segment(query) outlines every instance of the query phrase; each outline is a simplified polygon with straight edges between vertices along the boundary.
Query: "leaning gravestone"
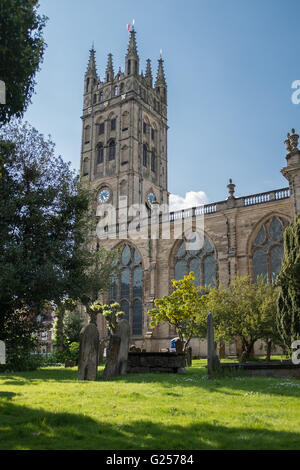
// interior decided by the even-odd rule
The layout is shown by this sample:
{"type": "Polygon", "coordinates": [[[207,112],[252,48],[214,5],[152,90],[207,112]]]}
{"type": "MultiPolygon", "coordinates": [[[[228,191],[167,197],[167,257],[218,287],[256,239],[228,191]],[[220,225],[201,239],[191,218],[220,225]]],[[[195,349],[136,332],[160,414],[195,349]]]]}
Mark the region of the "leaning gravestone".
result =
{"type": "Polygon", "coordinates": [[[78,380],[86,380],[95,381],[97,380],[98,366],[98,359],[99,337],[99,333],[97,327],[94,323],[90,323],[81,330],[80,337],[79,361],[78,364],[78,380]]]}
{"type": "Polygon", "coordinates": [[[130,330],[129,324],[127,320],[123,318],[118,324],[115,332],[110,338],[107,354],[107,359],[105,369],[103,373],[103,379],[105,379],[121,375],[125,375],[127,373],[128,355],[129,348],[130,330]]]}
{"type": "Polygon", "coordinates": [[[208,375],[211,376],[212,374],[220,369],[220,362],[218,357],[216,353],[216,347],[214,339],[214,335],[213,318],[211,312],[208,313],[207,324],[207,363],[208,375]]]}
{"type": "Polygon", "coordinates": [[[0,341],[0,365],[5,365],[6,363],[6,349],[4,341],[0,341]]]}

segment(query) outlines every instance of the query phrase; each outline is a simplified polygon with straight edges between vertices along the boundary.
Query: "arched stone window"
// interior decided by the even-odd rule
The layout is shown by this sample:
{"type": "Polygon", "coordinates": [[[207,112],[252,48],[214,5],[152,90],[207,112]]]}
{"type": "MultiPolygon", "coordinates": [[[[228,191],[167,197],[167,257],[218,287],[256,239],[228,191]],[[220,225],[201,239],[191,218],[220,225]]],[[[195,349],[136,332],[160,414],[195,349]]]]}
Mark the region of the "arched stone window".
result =
{"type": "Polygon", "coordinates": [[[103,163],[104,159],[104,148],[102,143],[99,143],[97,147],[97,164],[99,164],[103,163]]]}
{"type": "Polygon", "coordinates": [[[284,218],[273,216],[263,223],[256,236],[253,242],[251,250],[253,269],[253,277],[255,281],[259,275],[264,275],[269,282],[274,282],[280,272],[283,254],[283,232],[288,223],[284,218]]]}
{"type": "Polygon", "coordinates": [[[151,171],[155,172],[156,170],[156,159],[155,152],[156,151],[152,150],[151,155],[151,171]]]}
{"type": "Polygon", "coordinates": [[[111,142],[110,140],[109,147],[109,161],[115,160],[116,146],[115,142],[113,139],[111,142]]]}
{"type": "Polygon", "coordinates": [[[83,176],[87,176],[89,173],[89,159],[86,157],[83,162],[83,176]]]}
{"type": "Polygon", "coordinates": [[[122,116],[122,131],[127,131],[129,127],[129,113],[126,111],[125,111],[122,116]]]}
{"type": "Polygon", "coordinates": [[[204,236],[203,246],[198,250],[187,250],[185,241],[182,242],[175,255],[174,264],[174,277],[177,281],[183,279],[185,275],[189,274],[189,272],[193,271],[196,278],[195,285],[202,286],[215,285],[217,278],[217,265],[215,251],[209,240],[204,236]]]}
{"type": "Polygon", "coordinates": [[[85,144],[89,143],[90,141],[91,132],[91,128],[88,124],[85,128],[84,136],[84,140],[85,144]]]}
{"type": "Polygon", "coordinates": [[[115,86],[114,89],[114,96],[117,96],[118,94],[118,86],[115,86]]]}
{"type": "Polygon", "coordinates": [[[126,196],[127,194],[127,182],[126,180],[122,180],[120,184],[120,196],[126,196]]]}
{"type": "Polygon", "coordinates": [[[133,247],[127,244],[123,247],[119,267],[119,276],[111,283],[110,292],[110,302],[120,302],[121,310],[125,312],[125,317],[129,322],[131,330],[133,336],[141,336],[143,332],[143,271],[141,258],[137,250],[133,247]]]}
{"type": "Polygon", "coordinates": [[[148,149],[146,144],[144,144],[143,147],[143,166],[146,167],[147,167],[148,162],[147,161],[147,157],[148,149]]]}
{"type": "Polygon", "coordinates": [[[129,149],[127,145],[126,145],[122,147],[121,152],[121,165],[124,165],[128,163],[129,159],[129,149]]]}

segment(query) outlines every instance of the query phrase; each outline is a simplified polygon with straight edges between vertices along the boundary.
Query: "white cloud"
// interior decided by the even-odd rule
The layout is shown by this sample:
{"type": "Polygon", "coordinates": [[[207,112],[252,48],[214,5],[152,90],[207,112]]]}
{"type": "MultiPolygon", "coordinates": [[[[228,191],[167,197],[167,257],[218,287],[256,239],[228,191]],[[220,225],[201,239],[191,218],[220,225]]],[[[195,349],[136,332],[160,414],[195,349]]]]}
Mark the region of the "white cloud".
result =
{"type": "Polygon", "coordinates": [[[174,212],[174,211],[186,209],[199,206],[203,204],[208,204],[208,199],[204,191],[200,191],[196,192],[194,191],[190,191],[186,193],[185,198],[174,194],[170,194],[169,199],[169,208],[170,212],[174,212]]]}

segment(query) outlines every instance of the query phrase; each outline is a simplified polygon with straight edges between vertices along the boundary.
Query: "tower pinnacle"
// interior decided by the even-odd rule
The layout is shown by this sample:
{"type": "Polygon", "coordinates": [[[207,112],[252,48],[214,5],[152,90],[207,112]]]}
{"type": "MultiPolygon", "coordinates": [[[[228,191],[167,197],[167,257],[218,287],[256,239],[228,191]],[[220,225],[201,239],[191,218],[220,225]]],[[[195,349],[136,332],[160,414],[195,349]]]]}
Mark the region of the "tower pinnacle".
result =
{"type": "Polygon", "coordinates": [[[86,75],[95,76],[97,76],[96,66],[95,55],[94,42],[92,46],[92,47],[89,52],[90,52],[90,54],[87,71],[86,70],[86,75]]]}
{"type": "Polygon", "coordinates": [[[155,87],[157,87],[160,85],[166,86],[166,82],[164,70],[163,63],[164,62],[161,56],[160,59],[158,61],[158,67],[157,76],[156,80],[155,87]]]}
{"type": "Polygon", "coordinates": [[[109,53],[108,58],[108,62],[106,70],[106,81],[108,82],[113,81],[114,77],[114,72],[112,59],[112,55],[113,54],[109,53]]]}
{"type": "Polygon", "coordinates": [[[151,66],[151,62],[149,58],[147,61],[147,65],[146,69],[145,78],[148,86],[152,87],[152,82],[153,80],[151,66]]]}
{"type": "Polygon", "coordinates": [[[137,52],[136,37],[136,32],[132,26],[131,32],[130,30],[130,35],[127,53],[126,58],[126,75],[130,75],[132,74],[137,75],[139,72],[139,57],[137,52]]]}

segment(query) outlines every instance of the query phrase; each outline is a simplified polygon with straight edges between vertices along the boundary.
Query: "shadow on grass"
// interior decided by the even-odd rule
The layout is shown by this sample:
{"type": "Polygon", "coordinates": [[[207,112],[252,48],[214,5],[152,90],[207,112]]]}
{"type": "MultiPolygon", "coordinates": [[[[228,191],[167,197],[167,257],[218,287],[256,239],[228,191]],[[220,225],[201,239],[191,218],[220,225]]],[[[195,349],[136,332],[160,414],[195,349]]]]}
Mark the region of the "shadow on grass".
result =
{"type": "Polygon", "coordinates": [[[105,449],[114,450],[137,449],[144,450],[149,449],[153,450],[182,449],[190,450],[203,449],[295,449],[299,448],[299,434],[297,433],[247,427],[227,427],[217,422],[212,423],[204,422],[194,423],[186,426],[176,425],[176,426],[157,423],[147,420],[136,421],[125,424],[113,424],[97,421],[90,417],[78,414],[64,413],[53,413],[48,411],[31,409],[23,406],[18,406],[10,402],[5,402],[0,405],[0,448],[5,450],[16,449],[50,449],[54,450],[65,449],[93,449],[98,450],[105,449]]]}

